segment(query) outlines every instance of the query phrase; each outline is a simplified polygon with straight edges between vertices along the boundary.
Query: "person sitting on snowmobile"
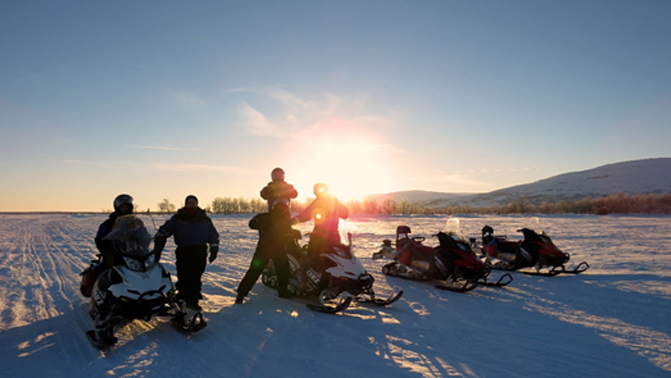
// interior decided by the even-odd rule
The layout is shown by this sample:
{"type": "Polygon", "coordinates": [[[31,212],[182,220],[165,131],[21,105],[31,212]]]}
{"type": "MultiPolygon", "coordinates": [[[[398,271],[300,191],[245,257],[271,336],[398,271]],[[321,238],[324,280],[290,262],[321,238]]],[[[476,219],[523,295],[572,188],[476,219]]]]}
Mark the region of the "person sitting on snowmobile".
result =
{"type": "Polygon", "coordinates": [[[348,209],[335,197],[328,192],[328,187],[323,183],[316,183],[313,188],[316,199],[302,212],[292,220],[295,223],[304,222],[314,218],[314,227],[308,245],[308,255],[312,258],[318,258],[327,251],[330,246],[341,244],[340,235],[338,229],[339,219],[347,219],[349,215],[348,209]]]}
{"type": "MultiPolygon", "coordinates": [[[[80,273],[82,280],[80,289],[82,294],[86,297],[90,297],[94,285],[97,279],[101,276],[117,263],[121,261],[121,257],[118,251],[114,246],[111,240],[105,238],[112,230],[117,219],[122,216],[132,214],[133,210],[133,198],[127,194],[120,194],[113,201],[114,212],[110,214],[109,218],[100,225],[94,240],[99,253],[99,259],[92,261],[90,266],[80,273]]],[[[104,280],[100,284],[105,287],[110,283],[104,280]]]]}
{"type": "Polygon", "coordinates": [[[259,238],[257,246],[248,270],[238,286],[235,304],[241,304],[267,265],[271,259],[277,273],[278,293],[280,297],[285,298],[292,297],[287,289],[289,280],[289,264],[285,249],[293,240],[294,231],[291,226],[291,218],[288,200],[276,200],[270,212],[257,214],[249,221],[249,227],[259,231],[259,238]]]}
{"type": "Polygon", "coordinates": [[[268,211],[271,211],[274,203],[278,200],[284,200],[289,201],[297,197],[297,192],[293,186],[285,181],[285,171],[279,167],[272,170],[271,176],[272,181],[261,190],[260,197],[268,201],[268,211]]]}
{"type": "Polygon", "coordinates": [[[94,269],[97,276],[99,275],[110,267],[115,265],[115,259],[117,262],[120,257],[118,252],[114,247],[111,241],[105,238],[112,230],[117,219],[121,216],[131,214],[133,213],[133,198],[127,194],[120,194],[115,199],[113,203],[114,208],[114,212],[110,214],[109,218],[100,225],[97,233],[95,239],[96,246],[101,255],[101,261],[94,269]]]}
{"type": "Polygon", "coordinates": [[[204,210],[198,207],[198,198],[193,195],[188,195],[185,199],[185,206],[181,209],[160,227],[156,236],[154,249],[158,261],[168,238],[174,235],[174,241],[177,246],[175,251],[177,276],[178,280],[176,284],[177,292],[177,298],[185,302],[187,308],[200,311],[199,300],[203,298],[201,293],[202,285],[201,279],[207,264],[208,243],[209,245],[209,262],[213,263],[217,256],[219,248],[219,235],[211,220],[206,214],[204,210]]]}

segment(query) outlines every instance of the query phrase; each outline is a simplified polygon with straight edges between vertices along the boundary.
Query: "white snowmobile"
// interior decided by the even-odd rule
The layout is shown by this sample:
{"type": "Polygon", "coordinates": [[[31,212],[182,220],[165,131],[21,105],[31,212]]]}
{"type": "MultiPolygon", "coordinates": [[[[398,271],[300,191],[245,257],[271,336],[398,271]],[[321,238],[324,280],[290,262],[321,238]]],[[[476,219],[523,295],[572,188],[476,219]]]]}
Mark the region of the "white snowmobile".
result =
{"type": "Polygon", "coordinates": [[[89,307],[89,313],[94,322],[94,329],[87,331],[87,335],[96,347],[103,349],[113,345],[117,340],[113,333],[114,326],[123,322],[139,319],[148,321],[155,316],[169,316],[173,324],[186,331],[195,332],[205,327],[206,323],[200,311],[187,310],[183,302],[176,300],[174,288],[169,274],[157,260],[156,254],[148,248],[152,238],[141,220],[132,215],[123,215],[117,219],[112,230],[104,239],[110,241],[116,252],[115,265],[104,272],[97,278],[91,292],[91,301],[89,307]]]}
{"type": "MultiPolygon", "coordinates": [[[[288,291],[297,297],[310,298],[317,298],[317,303],[308,303],[307,307],[320,312],[335,313],[343,311],[353,302],[360,303],[370,303],[383,306],[389,305],[402,297],[403,291],[393,293],[386,299],[379,299],[375,297],[373,288],[374,278],[366,270],[360,260],[352,254],[351,243],[351,234],[347,234],[348,244],[342,243],[330,246],[327,252],[322,255],[320,262],[312,261],[308,254],[307,245],[301,247],[297,242],[301,237],[300,232],[295,231],[293,242],[286,250],[290,269],[288,291]],[[316,268],[316,265],[320,265],[322,269],[316,268]]],[[[262,282],[269,287],[277,288],[277,275],[271,260],[262,275],[262,282]]]]}

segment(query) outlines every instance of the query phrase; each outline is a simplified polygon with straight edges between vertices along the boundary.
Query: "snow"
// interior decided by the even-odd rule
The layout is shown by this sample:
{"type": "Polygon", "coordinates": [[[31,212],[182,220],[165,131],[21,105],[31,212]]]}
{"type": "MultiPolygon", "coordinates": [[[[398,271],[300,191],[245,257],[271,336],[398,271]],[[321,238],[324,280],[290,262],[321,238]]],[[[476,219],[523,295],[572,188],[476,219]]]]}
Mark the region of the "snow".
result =
{"type": "MultiPolygon", "coordinates": [[[[133,322],[116,331],[120,343],[104,354],[91,346],[83,332],[93,325],[87,314],[87,301],[79,292],[79,273],[94,255],[93,237],[104,215],[0,214],[0,345],[1,377],[68,376],[150,377],[183,376],[211,377],[380,376],[389,377],[562,377],[581,376],[636,377],[671,376],[671,262],[667,245],[671,231],[669,217],[543,216],[540,221],[557,245],[572,256],[571,262],[589,261],[591,269],[578,276],[537,277],[514,273],[515,281],[505,288],[480,288],[465,294],[436,290],[430,284],[386,277],[380,273],[384,260],[371,260],[384,238],[393,238],[397,224],[410,225],[415,236],[426,236],[430,245],[438,242],[428,237],[442,228],[446,219],[434,216],[356,218],[347,222],[357,254],[376,279],[375,288],[383,296],[396,287],[406,290],[403,298],[388,308],[358,305],[337,316],[309,311],[301,301],[281,299],[258,281],[245,305],[234,305],[234,290],[247,268],[258,235],[247,227],[248,216],[214,216],[214,222],[222,237],[220,256],[204,275],[205,314],[210,324],[200,333],[187,335],[170,326],[166,319],[133,322]]],[[[462,216],[461,229],[474,238],[485,223],[512,239],[518,237],[514,230],[527,218],[462,216]]],[[[174,245],[169,243],[162,262],[174,273],[174,245]]],[[[143,215],[139,216],[152,228],[152,220],[143,215]]],[[[167,217],[154,216],[157,226],[167,217]]],[[[310,224],[302,224],[300,230],[309,231],[310,224]]]]}

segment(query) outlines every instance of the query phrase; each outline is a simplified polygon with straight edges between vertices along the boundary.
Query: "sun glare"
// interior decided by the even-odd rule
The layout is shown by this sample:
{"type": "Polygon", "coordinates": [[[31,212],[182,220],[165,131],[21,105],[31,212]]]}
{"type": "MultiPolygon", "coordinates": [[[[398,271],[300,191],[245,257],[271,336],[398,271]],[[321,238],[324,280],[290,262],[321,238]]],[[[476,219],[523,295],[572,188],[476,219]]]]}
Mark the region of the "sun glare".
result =
{"type": "Polygon", "coordinates": [[[394,190],[393,186],[395,181],[388,157],[380,146],[359,138],[352,139],[351,135],[347,138],[323,138],[304,142],[301,155],[301,161],[292,163],[293,171],[287,172],[287,179],[295,185],[299,192],[299,200],[314,196],[312,190],[314,183],[323,182],[328,186],[331,193],[342,201],[359,200],[368,194],[386,193],[394,190]]]}

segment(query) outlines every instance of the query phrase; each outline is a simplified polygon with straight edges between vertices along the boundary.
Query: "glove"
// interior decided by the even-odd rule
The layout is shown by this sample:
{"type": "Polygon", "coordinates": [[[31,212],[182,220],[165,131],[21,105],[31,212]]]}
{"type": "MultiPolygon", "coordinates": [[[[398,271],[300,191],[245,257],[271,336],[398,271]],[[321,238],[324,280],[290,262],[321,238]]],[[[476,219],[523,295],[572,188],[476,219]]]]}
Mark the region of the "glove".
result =
{"type": "Polygon", "coordinates": [[[216,259],[218,252],[219,249],[218,246],[211,246],[210,249],[209,262],[211,263],[216,259]]]}

